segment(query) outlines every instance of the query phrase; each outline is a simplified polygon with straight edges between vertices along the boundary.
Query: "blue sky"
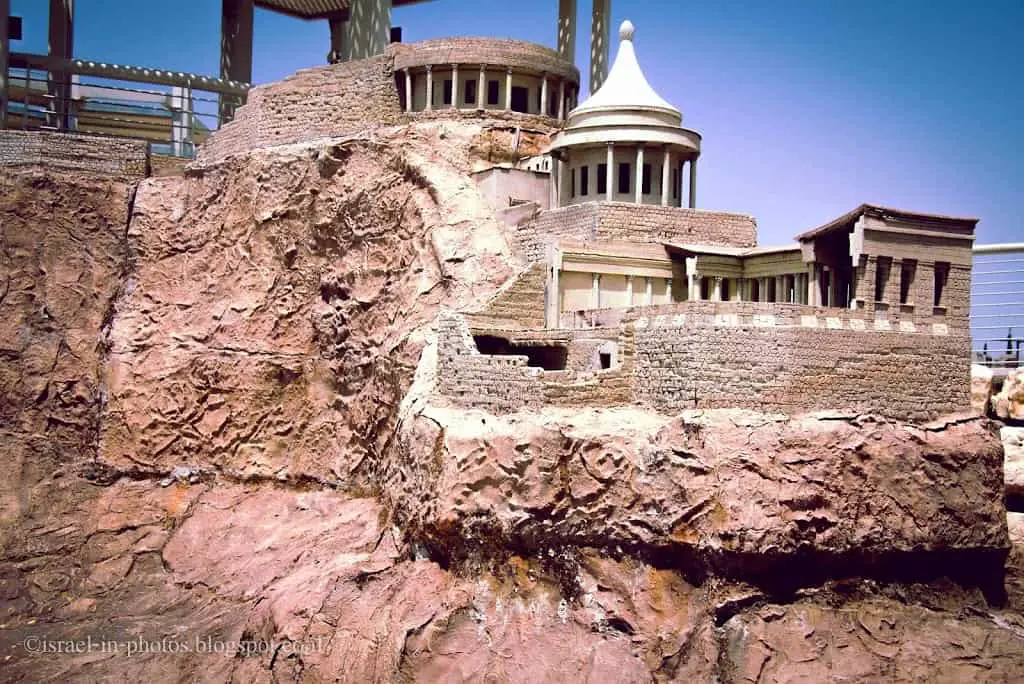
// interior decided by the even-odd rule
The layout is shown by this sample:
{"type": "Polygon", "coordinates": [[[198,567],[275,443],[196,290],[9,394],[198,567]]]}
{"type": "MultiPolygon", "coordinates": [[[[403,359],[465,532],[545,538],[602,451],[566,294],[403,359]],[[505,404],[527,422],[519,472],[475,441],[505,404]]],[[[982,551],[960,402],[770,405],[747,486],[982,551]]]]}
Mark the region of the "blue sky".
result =
{"type": "MultiPolygon", "coordinates": [[[[699,207],[752,213],[758,220],[760,243],[778,245],[867,201],[928,212],[980,217],[979,242],[1024,241],[1020,204],[1024,181],[1024,3],[1019,0],[775,0],[612,0],[614,27],[627,17],[637,25],[637,52],[651,84],[684,112],[684,125],[702,133],[704,140],[699,172],[699,207]]],[[[75,57],[216,75],[219,62],[220,0],[177,0],[173,3],[126,0],[76,0],[75,57]]],[[[403,26],[405,41],[452,35],[506,36],[554,45],[558,0],[519,0],[512,3],[475,0],[440,0],[394,11],[394,24],[403,26]]],[[[256,11],[254,81],[275,81],[299,69],[324,63],[329,41],[327,25],[256,11]]],[[[16,51],[46,52],[46,0],[12,0],[12,13],[25,17],[25,40],[13,44],[16,51]]],[[[578,62],[586,78],[590,1],[579,0],[578,62]]]]}

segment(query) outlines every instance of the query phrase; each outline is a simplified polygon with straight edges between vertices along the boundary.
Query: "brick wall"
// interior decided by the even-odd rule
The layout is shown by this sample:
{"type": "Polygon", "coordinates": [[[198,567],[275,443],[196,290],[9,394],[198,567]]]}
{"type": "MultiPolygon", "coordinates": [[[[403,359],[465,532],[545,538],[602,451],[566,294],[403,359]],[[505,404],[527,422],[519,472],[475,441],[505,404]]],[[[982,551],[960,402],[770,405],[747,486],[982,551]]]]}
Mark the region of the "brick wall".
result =
{"type": "Polygon", "coordinates": [[[523,258],[532,261],[544,258],[548,244],[561,239],[589,241],[598,240],[612,240],[642,242],[666,241],[680,243],[742,247],[756,246],[756,223],[752,216],[724,212],[612,202],[592,202],[541,212],[536,218],[519,225],[512,240],[523,258]]]}
{"type": "Polygon", "coordinates": [[[403,120],[392,70],[392,57],[385,55],[373,58],[302,70],[279,82],[255,88],[250,91],[247,104],[238,110],[235,120],[221,128],[199,149],[197,162],[209,163],[252,149],[310,141],[318,138],[348,136],[378,126],[398,123],[403,120]]]}
{"type": "Polygon", "coordinates": [[[476,320],[490,319],[499,322],[506,321],[525,327],[539,328],[545,325],[545,292],[547,267],[545,263],[537,262],[515,277],[472,318],[476,320]]]}
{"type": "Polygon", "coordinates": [[[0,130],[0,166],[25,166],[32,165],[56,169],[79,171],[122,180],[136,180],[147,176],[149,158],[147,142],[128,139],[37,131],[0,130]]]}
{"type": "Polygon", "coordinates": [[[969,408],[969,335],[939,323],[920,327],[908,321],[894,328],[888,321],[876,324],[855,312],[824,310],[832,315],[774,316],[746,303],[729,306],[702,303],[689,305],[685,314],[667,313],[636,320],[636,379],[639,398],[663,410],[690,408],[738,407],[789,413],[828,409],[850,409],[906,419],[921,420],[969,408]]]}

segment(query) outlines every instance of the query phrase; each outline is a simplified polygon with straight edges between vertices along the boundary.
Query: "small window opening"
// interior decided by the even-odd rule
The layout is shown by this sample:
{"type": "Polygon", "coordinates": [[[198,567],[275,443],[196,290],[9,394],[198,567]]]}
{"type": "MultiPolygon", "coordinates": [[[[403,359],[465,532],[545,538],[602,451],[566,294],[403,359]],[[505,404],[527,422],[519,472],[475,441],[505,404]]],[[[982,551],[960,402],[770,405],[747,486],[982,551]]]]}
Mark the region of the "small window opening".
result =
{"type": "Polygon", "coordinates": [[[599,355],[600,359],[600,365],[601,369],[611,369],[611,363],[612,359],[610,353],[601,352],[599,355]]]}

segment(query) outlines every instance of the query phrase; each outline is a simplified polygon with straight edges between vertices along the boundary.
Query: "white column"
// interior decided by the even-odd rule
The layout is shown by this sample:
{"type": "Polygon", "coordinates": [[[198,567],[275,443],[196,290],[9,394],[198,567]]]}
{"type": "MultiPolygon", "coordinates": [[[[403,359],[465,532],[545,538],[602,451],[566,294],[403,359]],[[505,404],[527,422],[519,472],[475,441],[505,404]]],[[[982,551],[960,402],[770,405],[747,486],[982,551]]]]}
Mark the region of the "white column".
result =
{"type": "Polygon", "coordinates": [[[783,276],[775,276],[775,301],[782,303],[788,301],[785,291],[785,280],[783,276]]]}
{"type": "Polygon", "coordinates": [[[716,276],[713,280],[713,284],[712,301],[722,301],[721,290],[722,282],[722,278],[716,276]]]}
{"type": "Polygon", "coordinates": [[[647,277],[645,287],[645,305],[651,305],[653,302],[653,280],[651,277],[647,277]]]}
{"type": "Polygon", "coordinates": [[[835,291],[834,274],[830,267],[825,266],[823,269],[823,275],[825,286],[825,305],[829,307],[834,307],[834,289],[835,291]]]}
{"type": "Polygon", "coordinates": [[[451,108],[457,109],[459,105],[459,73],[458,64],[452,64],[452,97],[451,108]]]}
{"type": "Polygon", "coordinates": [[[595,272],[592,276],[592,283],[591,308],[596,309],[600,308],[600,275],[595,272]]]}
{"type": "Polygon", "coordinates": [[[627,275],[627,291],[626,289],[628,306],[633,306],[633,292],[634,276],[630,275],[627,275]]]}
{"type": "Polygon", "coordinates": [[[643,202],[642,190],[644,157],[644,148],[642,144],[639,144],[637,148],[636,159],[635,186],[635,203],[640,204],[643,202]]]}
{"type": "Polygon", "coordinates": [[[689,208],[696,208],[697,169],[697,159],[695,156],[690,162],[689,208]]]}
{"type": "Polygon", "coordinates": [[[808,271],[807,276],[808,281],[807,285],[807,304],[815,307],[820,305],[818,294],[817,264],[814,262],[810,262],[807,267],[808,271]]]}
{"type": "Polygon", "coordinates": [[[427,112],[432,110],[433,83],[432,65],[426,65],[426,72],[427,76],[426,83],[426,104],[425,108],[427,112]]]}
{"type": "Polygon", "coordinates": [[[563,121],[566,117],[566,81],[562,78],[559,83],[559,95],[558,118],[563,121]]]}
{"type": "Polygon", "coordinates": [[[608,143],[606,155],[606,201],[613,201],[614,194],[614,189],[612,181],[614,177],[613,173],[614,163],[614,143],[608,143]]]}
{"type": "Polygon", "coordinates": [[[673,278],[666,278],[666,289],[668,301],[670,303],[674,301],[672,293],[673,278]]]}
{"type": "Polygon", "coordinates": [[[758,301],[763,303],[768,301],[768,278],[764,277],[759,278],[759,294],[758,301]]]}
{"type": "Polygon", "coordinates": [[[693,272],[688,272],[687,276],[688,280],[687,286],[688,288],[688,301],[697,301],[699,293],[698,280],[693,272]]]}
{"type": "Polygon", "coordinates": [[[506,71],[505,88],[505,110],[507,111],[511,110],[512,104],[512,69],[508,68],[506,71]]]}
{"type": "Polygon", "coordinates": [[[412,96],[413,94],[412,79],[410,71],[407,67],[404,71],[405,91],[405,97],[406,103],[405,112],[412,112],[412,96]]]}
{"type": "Polygon", "coordinates": [[[541,109],[540,114],[547,117],[549,112],[548,101],[548,79],[547,74],[542,75],[541,94],[541,109]]]}
{"type": "Polygon", "coordinates": [[[669,206],[670,190],[670,165],[671,155],[669,147],[665,147],[662,169],[661,190],[661,206],[669,206]]]}
{"type": "Polygon", "coordinates": [[[476,105],[478,109],[484,109],[486,106],[486,90],[487,84],[486,65],[481,63],[476,96],[476,105]]]}
{"type": "Polygon", "coordinates": [[[730,294],[732,301],[742,301],[743,299],[742,289],[745,285],[745,280],[741,278],[735,278],[734,281],[734,285],[730,294]]]}

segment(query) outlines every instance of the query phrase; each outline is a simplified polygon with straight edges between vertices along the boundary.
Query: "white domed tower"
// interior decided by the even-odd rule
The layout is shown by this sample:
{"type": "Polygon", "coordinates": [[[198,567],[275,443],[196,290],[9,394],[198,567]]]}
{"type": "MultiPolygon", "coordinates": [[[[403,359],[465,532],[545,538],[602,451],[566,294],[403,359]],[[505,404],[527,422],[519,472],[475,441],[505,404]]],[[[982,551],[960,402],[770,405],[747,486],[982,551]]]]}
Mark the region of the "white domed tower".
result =
{"type": "Polygon", "coordinates": [[[620,27],[620,47],[609,76],[598,91],[569,114],[565,129],[553,138],[551,152],[559,161],[557,184],[558,207],[597,201],[611,201],[679,207],[684,205],[684,168],[689,163],[689,207],[696,205],[696,161],[699,156],[701,137],[698,133],[682,128],[682,113],[657,94],[647,81],[638,63],[634,48],[635,27],[628,19],[620,27]]]}

